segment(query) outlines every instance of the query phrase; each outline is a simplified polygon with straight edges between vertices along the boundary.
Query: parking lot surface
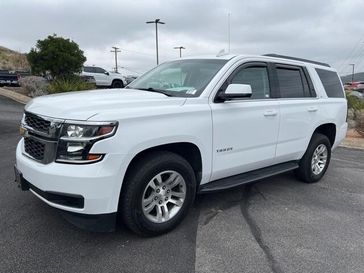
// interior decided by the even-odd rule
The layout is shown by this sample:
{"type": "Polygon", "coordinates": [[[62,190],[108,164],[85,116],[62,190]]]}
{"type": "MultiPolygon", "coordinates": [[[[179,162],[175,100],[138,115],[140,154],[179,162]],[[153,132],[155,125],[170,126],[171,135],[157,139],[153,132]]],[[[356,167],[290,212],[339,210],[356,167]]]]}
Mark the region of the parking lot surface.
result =
{"type": "Polygon", "coordinates": [[[339,148],[334,152],[331,163],[326,175],[320,183],[310,185],[298,182],[291,173],[284,174],[226,192],[198,196],[194,206],[189,215],[177,229],[165,235],[153,238],[139,238],[120,225],[115,233],[93,233],[77,229],[63,219],[57,211],[39,200],[29,192],[21,192],[13,182],[14,178],[13,170],[16,143],[19,139],[18,128],[24,106],[0,96],[0,97],[0,272],[150,272],[306,272],[364,272],[364,150],[339,148]]]}

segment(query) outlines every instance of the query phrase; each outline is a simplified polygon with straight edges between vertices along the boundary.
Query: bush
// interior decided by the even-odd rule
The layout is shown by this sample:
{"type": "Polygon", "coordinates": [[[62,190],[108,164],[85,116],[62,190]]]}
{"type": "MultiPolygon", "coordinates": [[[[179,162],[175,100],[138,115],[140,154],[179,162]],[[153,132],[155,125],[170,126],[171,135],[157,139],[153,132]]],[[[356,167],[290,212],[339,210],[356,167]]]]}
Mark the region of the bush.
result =
{"type": "Polygon", "coordinates": [[[364,137],[364,110],[357,110],[355,114],[356,131],[363,137],[364,137]]]}
{"type": "Polygon", "coordinates": [[[48,87],[48,90],[50,94],[65,92],[78,91],[87,90],[91,90],[96,88],[95,84],[90,83],[86,82],[79,77],[78,76],[74,76],[72,77],[57,79],[53,80],[48,87]]]}
{"type": "Polygon", "coordinates": [[[42,77],[34,76],[26,76],[28,77],[23,77],[19,79],[20,86],[22,86],[30,97],[35,97],[45,95],[49,94],[48,93],[48,85],[49,85],[46,79],[42,77]]]}
{"type": "Polygon", "coordinates": [[[349,109],[358,110],[363,110],[364,108],[364,100],[360,100],[360,99],[354,96],[349,95],[347,94],[348,107],[349,109]]]}

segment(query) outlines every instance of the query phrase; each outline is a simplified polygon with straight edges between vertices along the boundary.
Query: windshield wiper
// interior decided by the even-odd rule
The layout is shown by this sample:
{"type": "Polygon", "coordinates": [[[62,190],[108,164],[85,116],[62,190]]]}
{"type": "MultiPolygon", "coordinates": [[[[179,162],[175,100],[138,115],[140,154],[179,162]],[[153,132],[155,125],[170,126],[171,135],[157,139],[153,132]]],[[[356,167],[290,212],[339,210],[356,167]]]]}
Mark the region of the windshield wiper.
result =
{"type": "Polygon", "coordinates": [[[155,89],[151,87],[147,88],[132,88],[134,89],[146,91],[154,92],[163,94],[169,97],[172,97],[172,95],[164,90],[159,89],[155,89]]]}

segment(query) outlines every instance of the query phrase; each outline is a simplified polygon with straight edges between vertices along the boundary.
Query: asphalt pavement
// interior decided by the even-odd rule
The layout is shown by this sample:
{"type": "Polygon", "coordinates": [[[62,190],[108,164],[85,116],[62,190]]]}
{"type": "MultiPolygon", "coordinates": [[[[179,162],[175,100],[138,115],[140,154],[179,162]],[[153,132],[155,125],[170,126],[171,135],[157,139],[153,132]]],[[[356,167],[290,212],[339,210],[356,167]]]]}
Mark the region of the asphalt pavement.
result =
{"type": "Polygon", "coordinates": [[[39,200],[29,192],[21,192],[14,183],[13,165],[15,160],[15,148],[19,139],[18,126],[23,110],[23,105],[0,96],[0,272],[79,272],[202,272],[275,272],[364,272],[364,150],[339,148],[334,152],[331,163],[326,175],[320,183],[309,185],[297,181],[291,172],[229,191],[199,196],[188,216],[177,229],[165,235],[153,238],[141,238],[128,231],[121,224],[114,233],[93,233],[78,229],[65,221],[57,211],[39,200]]]}

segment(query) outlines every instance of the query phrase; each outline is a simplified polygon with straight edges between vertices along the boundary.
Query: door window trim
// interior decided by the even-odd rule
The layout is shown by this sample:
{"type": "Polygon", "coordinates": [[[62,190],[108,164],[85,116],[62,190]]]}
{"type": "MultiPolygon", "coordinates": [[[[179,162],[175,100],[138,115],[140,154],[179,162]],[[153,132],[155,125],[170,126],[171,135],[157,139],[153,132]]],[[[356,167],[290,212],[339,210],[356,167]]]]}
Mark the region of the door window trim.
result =
{"type": "Polygon", "coordinates": [[[276,87],[277,89],[277,98],[282,99],[288,99],[290,100],[295,99],[306,99],[317,98],[317,94],[314,87],[313,83],[309,75],[307,68],[303,66],[287,64],[283,63],[278,63],[274,62],[273,64],[272,62],[272,74],[274,75],[276,87]],[[279,83],[277,71],[279,68],[293,70],[298,70],[300,73],[301,81],[304,92],[304,96],[300,97],[282,97],[282,96],[279,83]],[[308,90],[308,94],[305,90],[304,82],[306,82],[308,90]]]}
{"type": "Polygon", "coordinates": [[[251,61],[242,64],[235,68],[221,85],[218,90],[215,94],[213,101],[215,103],[222,103],[218,99],[219,94],[224,92],[234,76],[242,70],[251,67],[265,67],[267,70],[268,79],[269,91],[269,98],[252,99],[250,98],[242,98],[231,100],[231,102],[238,101],[260,101],[271,100],[278,97],[276,96],[278,95],[276,86],[274,86],[274,80],[271,69],[272,71],[271,63],[262,61],[251,61]]]}

